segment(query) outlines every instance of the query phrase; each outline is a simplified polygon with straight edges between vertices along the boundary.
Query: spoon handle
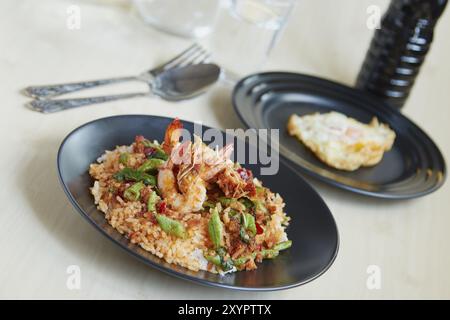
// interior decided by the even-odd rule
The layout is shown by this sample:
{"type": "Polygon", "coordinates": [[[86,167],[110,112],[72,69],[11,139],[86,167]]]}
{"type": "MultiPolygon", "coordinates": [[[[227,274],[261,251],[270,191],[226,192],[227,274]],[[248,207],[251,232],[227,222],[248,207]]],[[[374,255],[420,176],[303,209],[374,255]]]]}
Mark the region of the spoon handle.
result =
{"type": "Polygon", "coordinates": [[[33,98],[49,98],[58,96],[63,94],[70,93],[99,86],[130,81],[143,81],[138,77],[132,77],[119,77],[107,79],[88,81],[73,83],[57,84],[53,85],[31,86],[24,89],[23,92],[26,95],[33,98]]]}
{"type": "Polygon", "coordinates": [[[44,113],[50,113],[64,110],[83,106],[100,103],[137,97],[149,96],[151,94],[147,92],[143,92],[139,93],[131,93],[115,95],[103,96],[84,98],[65,99],[47,100],[35,100],[31,101],[28,105],[31,109],[44,113]]]}

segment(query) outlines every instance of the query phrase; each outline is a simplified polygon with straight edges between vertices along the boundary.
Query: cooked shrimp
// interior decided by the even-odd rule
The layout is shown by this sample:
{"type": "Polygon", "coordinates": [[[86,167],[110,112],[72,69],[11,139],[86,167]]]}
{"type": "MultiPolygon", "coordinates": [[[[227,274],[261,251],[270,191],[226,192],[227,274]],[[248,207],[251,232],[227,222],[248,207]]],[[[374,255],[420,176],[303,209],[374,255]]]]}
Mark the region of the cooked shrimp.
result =
{"type": "Polygon", "coordinates": [[[229,155],[233,149],[231,145],[225,147],[214,154],[214,158],[210,158],[211,162],[207,163],[200,158],[198,154],[203,154],[205,149],[210,149],[205,145],[197,140],[194,143],[186,142],[177,146],[173,151],[166,163],[158,172],[158,187],[162,196],[173,209],[183,213],[192,212],[197,212],[201,210],[204,202],[207,198],[206,193],[206,183],[227,167],[228,163],[227,160],[229,155]],[[178,167],[178,173],[174,174],[174,160],[180,160],[180,158],[174,159],[180,155],[185,162],[180,163],[178,167]]]}
{"type": "Polygon", "coordinates": [[[158,175],[158,187],[163,198],[167,200],[167,202],[172,209],[185,213],[190,212],[196,212],[201,210],[203,203],[206,199],[206,188],[205,183],[200,176],[192,174],[186,175],[182,181],[182,183],[179,188],[187,191],[181,194],[178,190],[178,186],[177,179],[171,167],[165,167],[159,170],[158,175]]]}

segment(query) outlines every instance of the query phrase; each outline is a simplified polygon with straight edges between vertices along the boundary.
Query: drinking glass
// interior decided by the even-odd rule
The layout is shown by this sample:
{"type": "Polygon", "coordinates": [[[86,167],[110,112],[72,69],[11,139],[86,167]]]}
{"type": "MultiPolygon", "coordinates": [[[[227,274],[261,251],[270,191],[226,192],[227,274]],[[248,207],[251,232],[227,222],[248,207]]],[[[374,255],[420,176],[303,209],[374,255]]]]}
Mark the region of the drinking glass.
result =
{"type": "Polygon", "coordinates": [[[262,66],[266,60],[270,52],[276,43],[282,29],[286,23],[289,15],[292,10],[296,0],[229,0],[223,2],[224,7],[220,12],[213,32],[210,36],[210,44],[214,61],[218,63],[225,71],[225,77],[227,80],[234,81],[247,74],[258,71],[262,66]]]}
{"type": "Polygon", "coordinates": [[[200,38],[205,36],[211,32],[217,15],[220,4],[220,0],[134,0],[134,5],[144,21],[149,24],[163,31],[179,36],[191,38],[200,38]]]}

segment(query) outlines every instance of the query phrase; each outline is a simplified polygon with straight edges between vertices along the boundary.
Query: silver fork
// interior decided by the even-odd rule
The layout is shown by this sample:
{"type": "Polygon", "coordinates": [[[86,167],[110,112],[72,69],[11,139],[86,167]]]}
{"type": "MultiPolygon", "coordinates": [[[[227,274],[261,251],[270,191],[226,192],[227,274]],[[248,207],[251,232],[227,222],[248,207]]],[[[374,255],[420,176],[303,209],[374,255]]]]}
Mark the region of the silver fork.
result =
{"type": "Polygon", "coordinates": [[[207,62],[210,56],[208,52],[195,42],[194,44],[170,60],[150,70],[144,72],[136,76],[117,77],[113,78],[81,82],[60,84],[51,85],[33,86],[28,87],[23,90],[24,94],[30,97],[38,99],[46,99],[56,97],[65,94],[96,87],[111,84],[132,81],[139,81],[149,83],[157,75],[171,68],[175,68],[195,64],[207,62]]]}

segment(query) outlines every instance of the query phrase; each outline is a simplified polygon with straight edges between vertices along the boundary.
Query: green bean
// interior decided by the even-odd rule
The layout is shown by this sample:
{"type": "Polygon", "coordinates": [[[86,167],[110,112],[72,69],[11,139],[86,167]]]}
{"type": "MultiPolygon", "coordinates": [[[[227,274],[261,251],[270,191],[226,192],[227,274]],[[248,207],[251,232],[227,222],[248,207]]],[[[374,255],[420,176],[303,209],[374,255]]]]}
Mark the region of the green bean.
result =
{"type": "MultiPolygon", "coordinates": [[[[254,216],[248,213],[243,213],[241,217],[241,221],[242,225],[244,231],[241,230],[241,234],[243,231],[245,233],[246,230],[250,231],[250,232],[252,236],[256,235],[256,225],[254,216]]],[[[246,237],[242,235],[241,236],[241,238],[248,238],[248,236],[246,237]]],[[[248,239],[245,240],[248,241],[248,239]]]]}
{"type": "Polygon", "coordinates": [[[162,165],[165,161],[161,159],[152,158],[145,161],[138,169],[138,171],[145,172],[150,171],[148,170],[156,169],[162,165]]]}
{"type": "Polygon", "coordinates": [[[158,199],[159,198],[156,192],[154,191],[152,191],[149,196],[149,198],[147,204],[147,210],[150,212],[155,212],[156,208],[155,206],[158,199]]]}
{"type": "Polygon", "coordinates": [[[265,249],[261,251],[261,255],[266,259],[271,259],[276,257],[277,255],[278,257],[279,252],[278,250],[270,249],[265,249]]]}
{"type": "Polygon", "coordinates": [[[264,259],[269,259],[277,257],[279,255],[279,251],[284,250],[288,248],[292,245],[292,241],[288,240],[280,243],[276,245],[271,249],[265,249],[258,252],[252,253],[251,255],[243,257],[238,258],[233,260],[234,265],[238,266],[238,267],[244,264],[249,260],[251,259],[255,259],[258,254],[261,254],[264,259]]]}
{"type": "Polygon", "coordinates": [[[204,256],[206,260],[214,264],[215,265],[220,267],[221,265],[221,259],[219,255],[209,256],[211,255],[207,255],[205,256],[204,256]]]}
{"type": "Polygon", "coordinates": [[[222,256],[221,259],[221,266],[224,271],[228,271],[231,270],[234,266],[234,264],[231,258],[226,259],[226,261],[222,256]]]}
{"type": "MultiPolygon", "coordinates": [[[[251,256],[244,256],[246,257],[241,257],[233,260],[233,262],[236,266],[240,266],[244,264],[253,257],[251,256]]],[[[255,255],[256,257],[256,254],[255,255]]]]}
{"type": "Polygon", "coordinates": [[[225,207],[229,206],[229,205],[235,201],[236,201],[235,199],[224,197],[219,197],[218,199],[221,204],[225,207]]]}
{"type": "Polygon", "coordinates": [[[132,201],[136,201],[138,200],[140,196],[140,192],[142,188],[144,188],[145,184],[141,182],[137,182],[139,183],[136,183],[131,186],[124,191],[124,197],[128,200],[132,201]]]}
{"type": "Polygon", "coordinates": [[[234,267],[234,263],[232,259],[228,258],[228,259],[224,257],[227,253],[226,251],[222,246],[215,251],[219,254],[215,255],[206,255],[205,258],[210,262],[219,267],[224,271],[228,271],[232,269],[234,267]]]}
{"type": "Polygon", "coordinates": [[[145,147],[150,147],[156,149],[161,149],[161,146],[148,140],[145,140],[142,142],[145,147]]]}
{"type": "Polygon", "coordinates": [[[229,212],[229,216],[232,218],[239,218],[237,217],[241,214],[236,210],[234,209],[230,209],[229,212]]]}
{"type": "Polygon", "coordinates": [[[224,257],[227,253],[226,249],[224,247],[220,247],[216,249],[216,252],[220,255],[218,256],[224,257]]]}
{"type": "Polygon", "coordinates": [[[156,219],[158,223],[162,230],[166,232],[168,234],[173,235],[180,238],[186,238],[187,234],[185,229],[181,222],[172,219],[164,215],[158,214],[156,214],[156,219]]]}
{"type": "Polygon", "coordinates": [[[275,250],[280,251],[290,248],[292,244],[292,241],[290,240],[286,240],[288,241],[281,242],[277,244],[272,248],[275,250]]]}
{"type": "Polygon", "coordinates": [[[119,162],[125,165],[127,165],[128,160],[130,155],[128,154],[130,153],[124,152],[126,153],[121,153],[119,157],[119,162]]]}
{"type": "Polygon", "coordinates": [[[251,235],[255,236],[257,231],[256,229],[256,225],[254,216],[248,213],[244,213],[243,216],[246,216],[246,220],[247,224],[246,226],[246,230],[250,231],[251,235]]]}
{"type": "Polygon", "coordinates": [[[208,230],[210,238],[213,244],[216,249],[220,247],[221,245],[223,234],[223,227],[217,208],[214,208],[210,210],[211,214],[211,216],[208,223],[208,230]]]}
{"type": "Polygon", "coordinates": [[[245,213],[241,215],[241,224],[246,231],[248,223],[247,220],[247,216],[245,213]]]}

